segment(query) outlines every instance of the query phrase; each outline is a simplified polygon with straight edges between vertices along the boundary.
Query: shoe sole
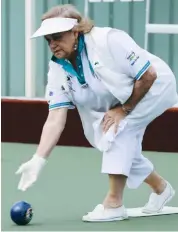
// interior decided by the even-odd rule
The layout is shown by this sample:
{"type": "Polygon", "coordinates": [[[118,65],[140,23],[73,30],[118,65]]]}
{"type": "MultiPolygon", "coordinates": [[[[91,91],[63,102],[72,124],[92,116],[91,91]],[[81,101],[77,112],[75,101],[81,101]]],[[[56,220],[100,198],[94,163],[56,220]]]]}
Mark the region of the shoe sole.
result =
{"type": "Polygon", "coordinates": [[[107,219],[81,219],[85,222],[109,222],[116,221],[120,221],[128,219],[128,215],[127,217],[118,217],[107,219]]]}
{"type": "Polygon", "coordinates": [[[171,200],[174,196],[175,195],[175,191],[172,187],[171,190],[171,194],[165,201],[159,210],[157,211],[142,210],[142,213],[150,214],[153,213],[157,213],[161,212],[163,208],[167,203],[171,201],[171,200]]]}

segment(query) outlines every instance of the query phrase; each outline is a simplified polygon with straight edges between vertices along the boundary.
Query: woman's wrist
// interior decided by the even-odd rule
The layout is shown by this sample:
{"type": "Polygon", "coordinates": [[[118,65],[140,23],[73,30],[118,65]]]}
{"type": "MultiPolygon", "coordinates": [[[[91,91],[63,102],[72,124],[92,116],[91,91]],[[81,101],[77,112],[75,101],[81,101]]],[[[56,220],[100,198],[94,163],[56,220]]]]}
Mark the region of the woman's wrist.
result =
{"type": "Polygon", "coordinates": [[[126,115],[128,115],[132,112],[133,108],[131,107],[129,107],[123,104],[122,107],[122,109],[126,115]]]}
{"type": "Polygon", "coordinates": [[[33,159],[44,161],[48,160],[46,159],[48,158],[37,153],[36,152],[33,156],[33,159]]]}

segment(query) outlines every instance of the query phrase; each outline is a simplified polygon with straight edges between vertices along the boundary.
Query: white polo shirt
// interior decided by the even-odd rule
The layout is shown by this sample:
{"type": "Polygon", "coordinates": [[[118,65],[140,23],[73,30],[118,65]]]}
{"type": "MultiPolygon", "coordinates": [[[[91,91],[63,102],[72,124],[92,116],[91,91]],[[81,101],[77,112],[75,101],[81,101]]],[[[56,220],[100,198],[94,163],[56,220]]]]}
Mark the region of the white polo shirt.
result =
{"type": "MultiPolygon", "coordinates": [[[[66,93],[65,91],[61,91],[60,78],[60,65],[52,61],[51,60],[49,65],[50,69],[48,75],[48,84],[46,90],[46,98],[49,102],[49,110],[64,107],[68,107],[69,109],[73,109],[75,105],[85,106],[85,107],[98,112],[105,112],[115,105],[120,103],[105,87],[101,82],[98,77],[93,74],[90,69],[87,55],[84,48],[81,53],[81,57],[85,79],[88,86],[87,88],[83,88],[79,82],[76,76],[72,75],[68,75],[68,85],[71,93],[66,93]]],[[[142,76],[148,69],[152,65],[156,68],[157,74],[161,76],[154,84],[151,89],[151,94],[159,95],[167,85],[158,84],[165,81],[168,76],[173,74],[168,65],[159,58],[149,53],[143,49],[139,47],[131,37],[127,33],[118,30],[114,30],[109,32],[108,41],[108,47],[116,65],[117,70],[118,74],[125,74],[126,78],[134,80],[131,83],[134,85],[135,80],[139,80],[142,76]]]]}
{"type": "MultiPolygon", "coordinates": [[[[70,94],[65,92],[66,91],[61,91],[60,78],[60,65],[52,61],[51,60],[49,64],[48,83],[46,90],[46,98],[49,103],[49,111],[57,108],[66,107],[73,109],[75,105],[79,104],[83,106],[88,107],[93,110],[101,112],[105,112],[115,105],[120,103],[105,87],[98,78],[97,76],[93,75],[90,69],[88,59],[84,49],[83,49],[81,53],[82,62],[84,73],[85,79],[88,85],[88,88],[83,88],[79,82],[76,76],[72,76],[68,77],[68,85],[70,89],[70,94]]],[[[125,33],[116,32],[110,33],[108,39],[108,46],[113,57],[115,61],[118,66],[118,73],[125,73],[128,77],[133,79],[133,82],[141,77],[150,66],[150,62],[148,58],[140,47],[129,37],[125,37],[125,33]]]]}

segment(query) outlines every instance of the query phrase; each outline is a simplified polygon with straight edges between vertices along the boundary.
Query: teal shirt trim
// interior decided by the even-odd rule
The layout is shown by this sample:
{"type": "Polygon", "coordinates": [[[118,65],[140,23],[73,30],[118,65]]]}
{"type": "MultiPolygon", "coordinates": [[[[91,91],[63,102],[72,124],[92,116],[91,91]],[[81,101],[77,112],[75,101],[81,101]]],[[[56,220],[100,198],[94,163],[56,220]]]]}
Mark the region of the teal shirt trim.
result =
{"type": "Polygon", "coordinates": [[[149,67],[151,64],[149,60],[144,66],[138,73],[135,77],[135,80],[138,80],[145,72],[149,67]]]}
{"type": "MultiPolygon", "coordinates": [[[[77,52],[77,60],[76,58],[77,71],[74,69],[72,65],[68,60],[64,59],[59,59],[57,58],[53,55],[51,59],[53,61],[61,65],[64,69],[67,72],[73,76],[76,76],[78,80],[81,85],[85,85],[86,83],[84,75],[83,66],[81,56],[81,54],[84,48],[87,58],[88,58],[87,50],[86,47],[84,39],[84,35],[80,35],[79,38],[79,40],[77,52]]],[[[88,59],[90,69],[93,75],[94,75],[94,71],[92,66],[89,60],[88,59]]]]}
{"type": "Polygon", "coordinates": [[[63,103],[58,103],[51,105],[49,105],[49,109],[52,109],[60,107],[67,107],[65,106],[73,107],[74,106],[72,102],[61,102],[63,103]]]}

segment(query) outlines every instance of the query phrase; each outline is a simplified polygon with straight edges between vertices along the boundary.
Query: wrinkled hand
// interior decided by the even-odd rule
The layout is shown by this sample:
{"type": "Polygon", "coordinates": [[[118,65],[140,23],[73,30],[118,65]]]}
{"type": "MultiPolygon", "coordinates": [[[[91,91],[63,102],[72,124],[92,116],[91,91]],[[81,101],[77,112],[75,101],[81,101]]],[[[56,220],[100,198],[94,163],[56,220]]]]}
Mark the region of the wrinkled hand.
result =
{"type": "Polygon", "coordinates": [[[126,113],[125,112],[122,108],[122,107],[118,106],[120,107],[117,107],[113,109],[112,109],[107,112],[106,113],[104,117],[102,125],[103,129],[103,132],[106,133],[113,124],[115,124],[114,131],[116,134],[118,127],[118,126],[121,120],[122,120],[126,117],[126,113]]]}
{"type": "Polygon", "coordinates": [[[43,158],[38,156],[39,155],[34,155],[31,160],[21,165],[17,171],[16,170],[16,174],[21,174],[21,178],[20,181],[18,185],[18,189],[22,191],[26,191],[37,179],[41,170],[45,164],[46,162],[47,161],[43,158]]]}

